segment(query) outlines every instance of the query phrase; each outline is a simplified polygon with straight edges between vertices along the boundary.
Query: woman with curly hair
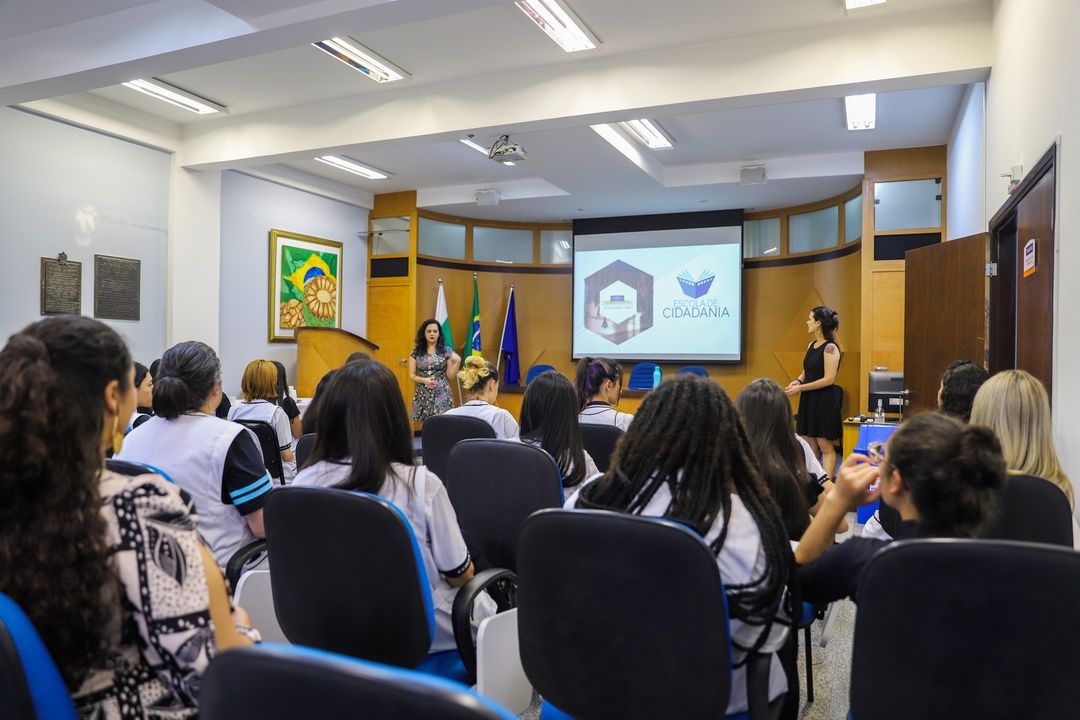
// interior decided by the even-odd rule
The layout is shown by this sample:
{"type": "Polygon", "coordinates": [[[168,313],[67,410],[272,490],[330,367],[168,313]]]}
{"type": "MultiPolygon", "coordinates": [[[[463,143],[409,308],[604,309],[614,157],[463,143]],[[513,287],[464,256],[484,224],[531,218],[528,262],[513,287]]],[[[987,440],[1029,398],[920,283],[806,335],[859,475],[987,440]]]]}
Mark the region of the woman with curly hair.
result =
{"type": "Polygon", "coordinates": [[[446,345],[440,324],[433,317],[423,321],[418,328],[413,349],[408,359],[408,378],[416,384],[410,415],[412,420],[422,422],[431,416],[446,413],[453,405],[453,398],[449,381],[455,380],[462,361],[459,355],[446,345]]]}
{"type": "Polygon", "coordinates": [[[176,487],[154,473],[131,477],[103,469],[106,448],[117,449],[135,405],[134,370],[129,351],[115,331],[94,320],[69,315],[43,320],[12,336],[0,354],[0,505],[0,588],[29,615],[71,691],[80,716],[100,718],[195,717],[200,676],[218,649],[248,642],[233,624],[250,625],[239,608],[231,616],[222,576],[198,536],[187,500],[176,487]]]}

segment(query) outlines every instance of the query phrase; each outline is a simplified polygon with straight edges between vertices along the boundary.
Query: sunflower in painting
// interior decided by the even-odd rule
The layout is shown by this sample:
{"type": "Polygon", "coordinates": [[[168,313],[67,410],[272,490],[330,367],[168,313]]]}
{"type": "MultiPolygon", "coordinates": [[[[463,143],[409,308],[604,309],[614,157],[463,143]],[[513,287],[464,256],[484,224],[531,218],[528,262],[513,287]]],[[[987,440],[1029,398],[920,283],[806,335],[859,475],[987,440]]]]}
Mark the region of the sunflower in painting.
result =
{"type": "Polygon", "coordinates": [[[337,295],[336,280],[328,275],[316,275],[304,285],[304,292],[305,304],[313,317],[323,319],[329,319],[334,317],[336,313],[337,295]]]}

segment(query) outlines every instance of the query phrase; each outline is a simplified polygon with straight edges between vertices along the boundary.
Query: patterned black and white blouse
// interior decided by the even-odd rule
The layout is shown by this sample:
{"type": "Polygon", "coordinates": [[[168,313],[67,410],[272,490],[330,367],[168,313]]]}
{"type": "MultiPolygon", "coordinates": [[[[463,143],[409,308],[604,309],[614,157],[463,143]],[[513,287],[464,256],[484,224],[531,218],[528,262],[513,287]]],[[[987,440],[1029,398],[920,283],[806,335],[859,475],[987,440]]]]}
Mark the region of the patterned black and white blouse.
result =
{"type": "Polygon", "coordinates": [[[102,512],[108,525],[112,568],[119,581],[119,604],[109,627],[110,647],[103,663],[92,669],[73,697],[80,717],[98,720],[195,718],[201,677],[217,650],[209,610],[209,597],[192,506],[181,490],[157,475],[125,476],[104,470],[101,477],[102,512]]]}

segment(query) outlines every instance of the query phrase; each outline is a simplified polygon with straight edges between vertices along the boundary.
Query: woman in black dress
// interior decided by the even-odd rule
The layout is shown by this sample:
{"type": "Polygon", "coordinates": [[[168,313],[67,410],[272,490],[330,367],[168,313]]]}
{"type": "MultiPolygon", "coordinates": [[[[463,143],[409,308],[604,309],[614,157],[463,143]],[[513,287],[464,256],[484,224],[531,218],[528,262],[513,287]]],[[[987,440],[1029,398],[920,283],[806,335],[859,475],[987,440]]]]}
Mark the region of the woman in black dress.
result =
{"type": "Polygon", "coordinates": [[[803,363],[803,372],[786,387],[785,392],[790,398],[802,394],[797,417],[796,431],[811,447],[820,452],[822,465],[830,478],[835,474],[837,458],[834,443],[842,438],[841,413],[842,390],[834,384],[841,357],[840,349],[834,335],[839,323],[836,311],[824,306],[817,306],[809,313],[806,330],[813,336],[813,342],[808,346],[803,363]]]}

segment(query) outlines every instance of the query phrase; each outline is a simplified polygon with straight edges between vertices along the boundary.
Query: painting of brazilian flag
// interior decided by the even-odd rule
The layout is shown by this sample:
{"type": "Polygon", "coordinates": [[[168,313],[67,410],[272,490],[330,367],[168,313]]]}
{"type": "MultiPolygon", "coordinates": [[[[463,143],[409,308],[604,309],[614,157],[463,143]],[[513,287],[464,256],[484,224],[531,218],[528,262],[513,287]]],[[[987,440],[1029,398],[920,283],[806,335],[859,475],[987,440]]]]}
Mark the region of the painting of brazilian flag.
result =
{"type": "Polygon", "coordinates": [[[342,243],[274,229],[270,233],[269,316],[269,342],[294,342],[294,330],[305,327],[341,328],[341,281],[342,243]]]}

